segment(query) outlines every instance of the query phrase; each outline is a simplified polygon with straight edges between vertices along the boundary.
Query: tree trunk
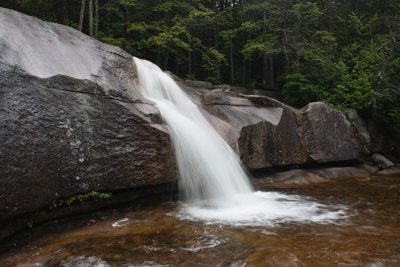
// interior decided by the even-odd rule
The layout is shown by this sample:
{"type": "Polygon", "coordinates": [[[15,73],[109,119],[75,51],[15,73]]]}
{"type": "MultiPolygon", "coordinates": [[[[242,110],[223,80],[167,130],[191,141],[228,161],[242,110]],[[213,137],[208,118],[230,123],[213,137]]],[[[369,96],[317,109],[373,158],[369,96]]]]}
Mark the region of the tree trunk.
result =
{"type": "Polygon", "coordinates": [[[288,34],[287,36],[288,12],[288,4],[286,1],[282,1],[281,11],[282,29],[283,35],[282,42],[282,46],[284,53],[285,58],[284,67],[286,74],[290,68],[290,64],[288,52],[287,48],[289,47],[288,34]]]}
{"type": "Polygon", "coordinates": [[[93,37],[94,35],[94,25],[93,8],[93,0],[89,0],[89,35],[93,37]]]}
{"type": "MultiPolygon", "coordinates": [[[[268,60],[266,52],[264,50],[263,57],[263,83],[266,90],[268,86],[268,71],[267,60],[268,60]]],[[[263,23],[264,21],[263,27],[263,31],[265,35],[266,31],[266,11],[264,11],[263,14],[263,23]]]]}
{"type": "Polygon", "coordinates": [[[334,22],[335,14],[335,6],[336,4],[334,0],[328,0],[327,7],[328,24],[329,26],[330,32],[333,32],[335,28],[334,22]]]}
{"type": "Polygon", "coordinates": [[[169,51],[167,51],[165,52],[164,63],[164,70],[168,70],[169,56],[169,51]]]}
{"type": "Polygon", "coordinates": [[[68,0],[63,0],[62,3],[62,11],[63,23],[64,25],[68,25],[69,23],[68,5],[68,0]]]}
{"type": "Polygon", "coordinates": [[[188,74],[191,75],[192,73],[192,55],[191,46],[188,52],[188,74]]]}
{"type": "Polygon", "coordinates": [[[157,55],[156,60],[158,66],[161,66],[161,52],[159,51],[157,51],[157,55]]]}
{"type": "Polygon", "coordinates": [[[272,88],[273,89],[275,84],[274,83],[274,69],[273,60],[273,56],[271,55],[269,59],[270,61],[270,88],[272,88]]]}
{"type": "Polygon", "coordinates": [[[82,32],[83,28],[84,14],[85,8],[85,4],[86,0],[82,0],[81,3],[80,17],[78,30],[82,32]]]}
{"type": "Polygon", "coordinates": [[[263,65],[263,83],[262,81],[264,89],[267,89],[268,85],[268,75],[267,58],[267,54],[263,53],[263,57],[262,61],[263,65]]]}
{"type": "Polygon", "coordinates": [[[99,18],[99,1],[97,0],[95,0],[95,22],[94,31],[94,35],[97,39],[98,34],[98,30],[99,18]]]}
{"type": "Polygon", "coordinates": [[[231,83],[235,82],[234,81],[234,69],[233,54],[233,44],[231,39],[230,52],[230,69],[231,79],[231,83]]]}
{"type": "MultiPolygon", "coordinates": [[[[192,73],[192,44],[191,37],[189,37],[189,42],[188,59],[188,75],[191,75],[192,73]]],[[[191,32],[189,27],[188,25],[189,30],[188,31],[188,35],[191,36],[191,32]]]]}
{"type": "Polygon", "coordinates": [[[245,84],[246,82],[246,73],[247,69],[246,68],[246,63],[247,65],[246,61],[243,61],[242,68],[242,84],[245,84]]]}
{"type": "Polygon", "coordinates": [[[252,79],[252,61],[249,61],[248,68],[248,77],[247,82],[251,84],[252,84],[253,80],[252,79]]]}

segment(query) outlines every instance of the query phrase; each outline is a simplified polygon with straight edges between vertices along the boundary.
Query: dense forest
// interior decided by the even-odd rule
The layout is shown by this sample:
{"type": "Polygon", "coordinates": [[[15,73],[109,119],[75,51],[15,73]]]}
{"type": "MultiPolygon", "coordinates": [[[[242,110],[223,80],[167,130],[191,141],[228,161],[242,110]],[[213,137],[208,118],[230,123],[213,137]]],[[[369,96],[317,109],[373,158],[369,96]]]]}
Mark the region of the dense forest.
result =
{"type": "Polygon", "coordinates": [[[284,101],[295,106],[302,106],[309,102],[322,100],[341,110],[356,109],[381,122],[395,136],[400,137],[400,0],[218,0],[9,0],[3,0],[0,6],[15,9],[42,19],[68,25],[93,36],[104,42],[119,46],[136,56],[148,59],[186,79],[208,80],[214,83],[230,83],[253,88],[280,92],[284,101]]]}

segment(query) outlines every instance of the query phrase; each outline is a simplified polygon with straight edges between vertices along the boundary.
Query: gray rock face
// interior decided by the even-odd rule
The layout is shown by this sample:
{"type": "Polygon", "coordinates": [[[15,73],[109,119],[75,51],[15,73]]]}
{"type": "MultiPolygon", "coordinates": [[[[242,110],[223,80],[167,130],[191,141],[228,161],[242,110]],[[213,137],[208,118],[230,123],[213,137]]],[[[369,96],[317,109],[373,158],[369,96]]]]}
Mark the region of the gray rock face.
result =
{"type": "Polygon", "coordinates": [[[176,179],[174,156],[171,148],[168,134],[159,127],[155,127],[140,116],[135,104],[124,99],[109,96],[95,83],[85,80],[77,80],[63,75],[45,79],[36,78],[17,70],[12,70],[0,64],[0,138],[1,142],[0,159],[0,222],[24,213],[34,211],[48,206],[53,200],[93,191],[107,191],[125,190],[148,185],[162,184],[176,179]]]}
{"type": "Polygon", "coordinates": [[[358,144],[359,147],[363,147],[364,149],[365,154],[367,154],[372,150],[371,145],[371,137],[364,122],[363,121],[356,111],[353,110],[346,113],[346,116],[348,120],[351,124],[353,129],[353,142],[357,144],[358,144]]]}
{"type": "Polygon", "coordinates": [[[375,153],[375,154],[372,155],[371,158],[378,166],[384,169],[389,168],[394,166],[394,163],[385,157],[380,154],[375,153]]]}
{"type": "Polygon", "coordinates": [[[317,162],[329,162],[350,160],[358,157],[360,148],[357,148],[352,139],[352,129],[344,114],[334,110],[325,104],[320,102],[308,104],[298,115],[299,132],[310,161],[317,162]]]}
{"type": "Polygon", "coordinates": [[[137,73],[130,54],[117,47],[105,44],[69,27],[58,24],[45,22],[18,12],[0,7],[0,62],[19,67],[31,75],[43,78],[47,78],[56,75],[63,75],[79,79],[86,79],[95,82],[101,86],[106,93],[116,93],[128,96],[135,100],[143,98],[137,87],[137,73]]]}
{"type": "Polygon", "coordinates": [[[0,197],[0,223],[47,207],[54,200],[94,191],[110,192],[161,184],[176,180],[175,162],[168,133],[155,107],[144,101],[137,87],[137,72],[131,56],[121,49],[104,44],[73,29],[62,25],[44,22],[11,10],[0,8],[0,197]]]}
{"type": "Polygon", "coordinates": [[[239,154],[245,166],[250,169],[254,170],[277,166],[294,165],[310,163],[321,163],[352,160],[369,153],[369,135],[357,114],[351,114],[351,120],[346,117],[344,113],[339,112],[320,102],[312,103],[300,110],[295,109],[269,97],[245,95],[219,90],[212,90],[203,95],[204,109],[213,116],[218,118],[222,123],[215,119],[211,120],[216,128],[239,154]]]}
{"type": "Polygon", "coordinates": [[[213,88],[213,84],[209,82],[203,81],[185,80],[185,85],[189,87],[203,89],[209,90],[213,88]]]}

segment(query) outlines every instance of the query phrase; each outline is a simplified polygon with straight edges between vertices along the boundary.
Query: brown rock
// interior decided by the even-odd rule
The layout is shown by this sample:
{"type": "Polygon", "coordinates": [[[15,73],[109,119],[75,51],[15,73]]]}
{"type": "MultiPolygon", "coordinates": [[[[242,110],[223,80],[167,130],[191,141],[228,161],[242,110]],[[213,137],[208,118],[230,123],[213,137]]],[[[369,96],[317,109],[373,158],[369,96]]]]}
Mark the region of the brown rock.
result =
{"type": "Polygon", "coordinates": [[[299,132],[304,146],[304,150],[307,152],[310,162],[328,162],[343,161],[355,159],[359,156],[360,149],[363,152],[363,147],[356,147],[352,139],[352,129],[351,125],[344,114],[333,109],[321,102],[314,102],[316,103],[311,103],[301,110],[298,114],[299,132]]]}
{"type": "Polygon", "coordinates": [[[337,111],[322,102],[311,103],[301,110],[295,109],[276,100],[263,96],[243,95],[218,89],[203,94],[203,100],[204,108],[210,115],[219,119],[210,119],[215,127],[239,154],[245,166],[250,169],[255,170],[276,166],[295,165],[310,163],[320,163],[353,160],[369,153],[368,147],[370,140],[360,118],[355,113],[351,115],[351,120],[347,119],[344,113],[337,111]]]}

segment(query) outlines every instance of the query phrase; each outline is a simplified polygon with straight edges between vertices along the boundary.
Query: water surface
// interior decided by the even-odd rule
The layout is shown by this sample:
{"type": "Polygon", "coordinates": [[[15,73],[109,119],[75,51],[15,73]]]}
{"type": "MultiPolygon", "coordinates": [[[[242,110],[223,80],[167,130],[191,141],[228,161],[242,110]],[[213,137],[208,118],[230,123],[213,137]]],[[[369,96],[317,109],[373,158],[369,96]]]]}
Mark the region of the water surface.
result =
{"type": "Polygon", "coordinates": [[[179,203],[166,203],[136,211],[121,211],[109,212],[92,220],[87,219],[79,222],[49,225],[40,230],[40,237],[26,245],[15,249],[0,257],[0,266],[190,266],[400,266],[400,176],[381,176],[370,179],[350,179],[292,189],[272,189],[281,193],[300,196],[331,207],[338,206],[346,206],[346,216],[329,223],[301,222],[284,222],[261,226],[238,226],[219,224],[209,224],[199,221],[181,219],[179,215],[183,206],[179,203]]]}

